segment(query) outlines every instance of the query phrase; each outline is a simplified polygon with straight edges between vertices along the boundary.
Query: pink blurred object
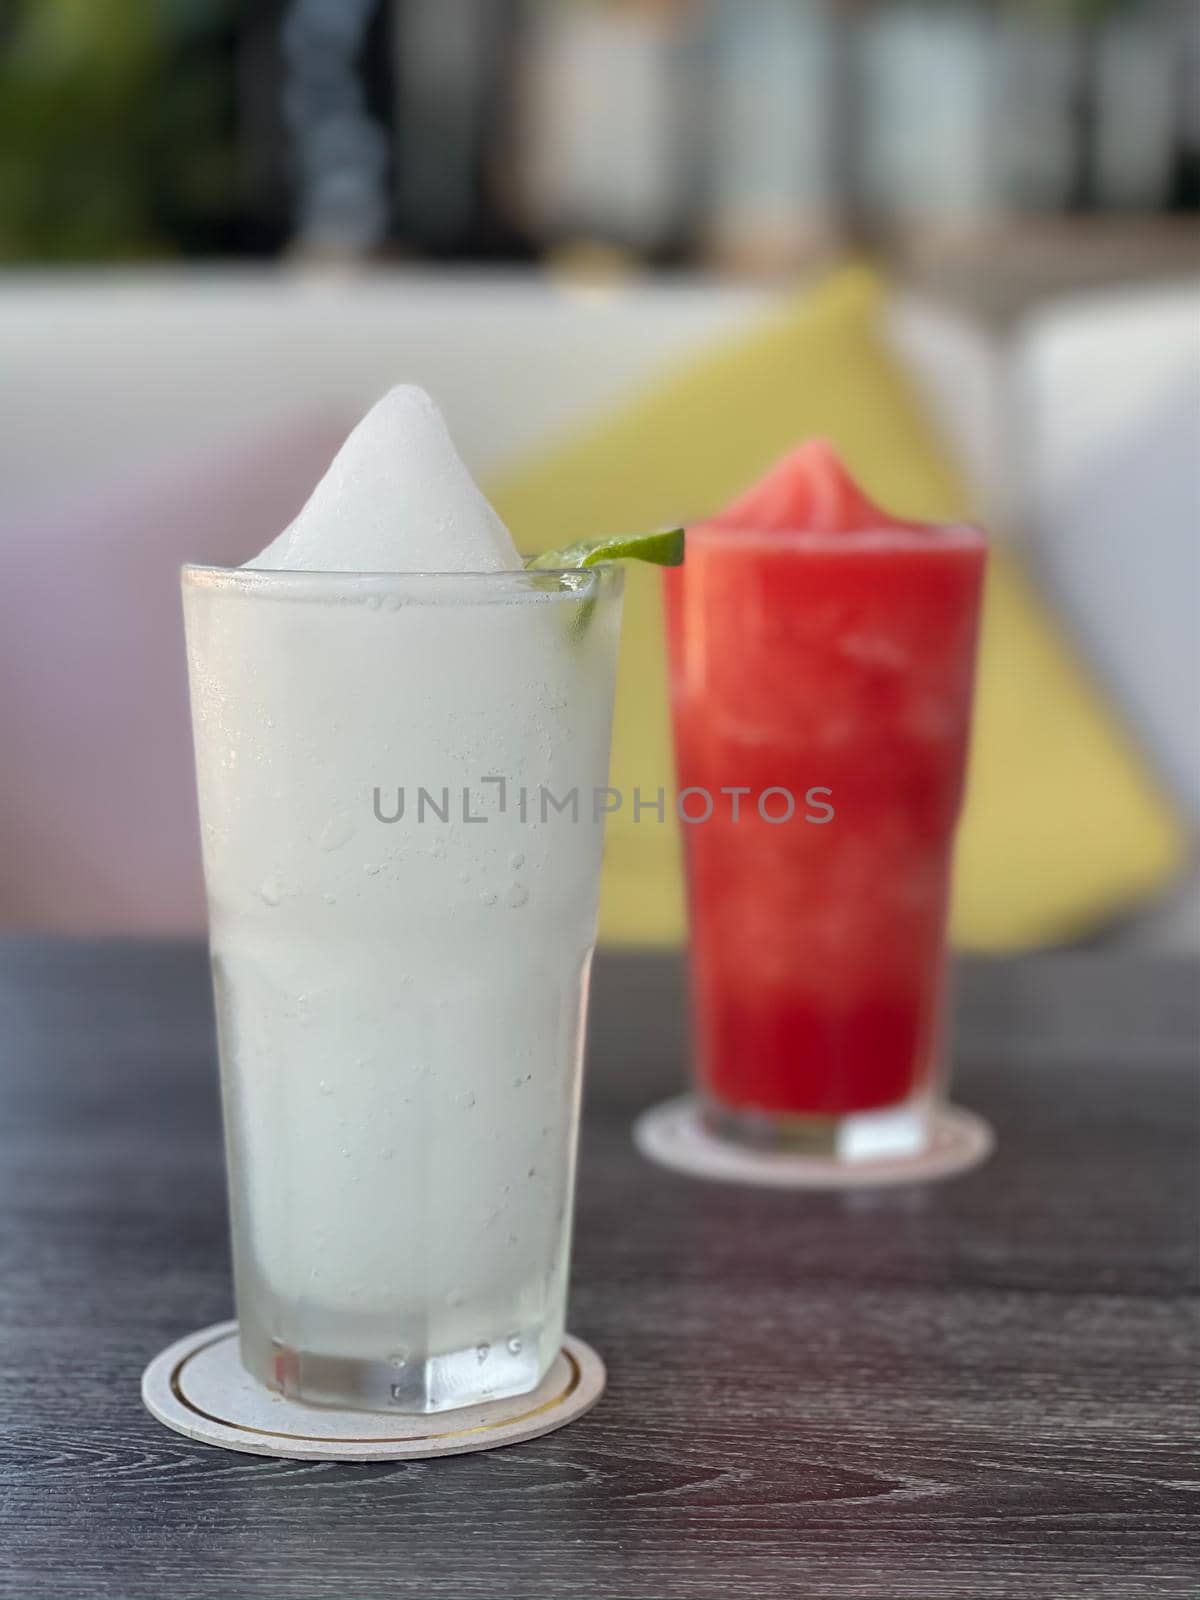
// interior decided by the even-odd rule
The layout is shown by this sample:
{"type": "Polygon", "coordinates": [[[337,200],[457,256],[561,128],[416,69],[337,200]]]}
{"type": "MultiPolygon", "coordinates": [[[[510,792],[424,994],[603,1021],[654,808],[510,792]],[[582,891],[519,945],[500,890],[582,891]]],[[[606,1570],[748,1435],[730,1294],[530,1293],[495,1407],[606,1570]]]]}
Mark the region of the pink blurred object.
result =
{"type": "Polygon", "coordinates": [[[237,566],[275,536],[294,517],[349,429],[321,415],[275,428],[251,444],[189,460],[90,495],[4,510],[0,538],[6,559],[0,599],[0,739],[0,927],[72,933],[185,934],[203,930],[205,917],[193,780],[178,569],[187,560],[237,566]]]}

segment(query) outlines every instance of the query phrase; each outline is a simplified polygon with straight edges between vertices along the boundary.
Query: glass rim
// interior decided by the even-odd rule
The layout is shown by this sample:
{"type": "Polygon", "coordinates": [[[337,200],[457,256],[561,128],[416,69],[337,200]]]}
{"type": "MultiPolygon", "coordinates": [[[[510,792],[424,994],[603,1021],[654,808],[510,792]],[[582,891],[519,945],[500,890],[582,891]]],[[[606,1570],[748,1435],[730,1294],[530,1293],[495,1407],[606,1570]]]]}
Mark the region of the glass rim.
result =
{"type": "Polygon", "coordinates": [[[716,544],[740,544],[754,549],[756,554],[767,548],[785,551],[803,549],[836,550],[848,554],[885,549],[922,550],[930,551],[985,547],[990,543],[985,530],[977,524],[963,520],[921,524],[911,527],[878,526],[840,532],[805,529],[757,529],[726,524],[718,521],[696,523],[688,528],[688,540],[716,544]]]}
{"type": "Polygon", "coordinates": [[[180,582],[185,591],[205,590],[230,597],[310,600],[325,599],[359,600],[373,595],[431,601],[453,599],[481,602],[521,598],[594,600],[607,593],[620,594],[625,575],[619,563],[607,562],[584,568],[525,568],[492,572],[380,572],[234,567],[188,562],[180,566],[180,582]]]}

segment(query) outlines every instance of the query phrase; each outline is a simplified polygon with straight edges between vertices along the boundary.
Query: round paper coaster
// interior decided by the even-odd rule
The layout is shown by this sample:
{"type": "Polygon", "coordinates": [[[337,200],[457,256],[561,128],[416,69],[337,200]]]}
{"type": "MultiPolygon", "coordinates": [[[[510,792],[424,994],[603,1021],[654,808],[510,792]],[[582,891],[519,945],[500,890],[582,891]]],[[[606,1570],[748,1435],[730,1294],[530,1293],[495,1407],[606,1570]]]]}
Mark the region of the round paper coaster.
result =
{"type": "Polygon", "coordinates": [[[649,1109],[637,1119],[632,1135],[641,1154],[661,1165],[696,1177],[778,1188],[828,1190],[883,1186],[940,1179],[964,1173],[987,1159],[996,1144],[991,1126],[976,1114],[957,1107],[942,1107],[933,1114],[933,1135],[927,1147],[919,1152],[851,1160],[745,1147],[713,1134],[705,1125],[693,1096],[680,1096],[649,1109]]]}
{"type": "Polygon", "coordinates": [[[428,1415],[410,1415],[310,1407],[272,1393],[250,1376],[240,1364],[236,1321],[204,1328],[176,1342],[152,1360],[142,1377],[142,1399],[148,1410],[164,1425],[192,1439],[231,1450],[266,1456],[324,1461],[369,1461],[421,1459],[493,1449],[546,1435],[585,1414],[602,1396],[606,1379],[605,1365],[592,1347],[570,1335],[539,1388],[526,1395],[428,1415]]]}

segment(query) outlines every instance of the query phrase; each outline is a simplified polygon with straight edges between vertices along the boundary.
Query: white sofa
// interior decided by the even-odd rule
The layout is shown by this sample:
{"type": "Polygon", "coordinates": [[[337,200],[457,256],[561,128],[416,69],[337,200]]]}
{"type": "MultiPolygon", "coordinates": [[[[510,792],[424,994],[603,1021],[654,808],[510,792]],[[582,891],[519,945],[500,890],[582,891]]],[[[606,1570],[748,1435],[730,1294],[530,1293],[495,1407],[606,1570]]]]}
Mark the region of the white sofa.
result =
{"type": "MultiPolygon", "coordinates": [[[[0,748],[0,925],[189,932],[201,917],[173,571],[183,558],[244,559],[295,506],[323,451],[385,387],[403,377],[436,393],[470,464],[482,473],[562,432],[711,336],[749,325],[771,303],[769,291],[680,280],[583,289],[529,276],[263,272],[14,275],[0,276],[0,547],[8,577],[0,604],[0,748]],[[198,532],[186,503],[172,516],[168,486],[228,474],[212,515],[244,524],[198,532]],[[270,492],[256,497],[254,460],[237,462],[237,441],[273,439],[270,492]],[[148,503],[163,506],[161,531],[144,550],[123,549],[122,522],[144,523],[148,503]],[[99,505],[103,550],[73,548],[81,506],[99,505]]],[[[1087,644],[1178,790],[1200,813],[1200,775],[1193,750],[1196,646],[1185,608],[1195,593],[1197,466],[1186,433],[1200,399],[1199,290],[1105,300],[1040,316],[1003,347],[963,320],[903,296],[892,305],[890,332],[999,523],[1021,526],[1087,644]]]]}

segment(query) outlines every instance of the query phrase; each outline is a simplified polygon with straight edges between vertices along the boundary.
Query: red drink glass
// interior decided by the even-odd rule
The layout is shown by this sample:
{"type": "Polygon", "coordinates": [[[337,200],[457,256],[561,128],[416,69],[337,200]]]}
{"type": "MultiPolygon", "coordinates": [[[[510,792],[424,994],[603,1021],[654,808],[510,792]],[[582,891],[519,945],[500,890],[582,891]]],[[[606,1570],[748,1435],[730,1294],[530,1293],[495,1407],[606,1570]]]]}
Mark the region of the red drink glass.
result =
{"type": "Polygon", "coordinates": [[[672,702],[687,871],[697,1087],[709,1130],[738,1140],[845,1158],[914,1152],[925,1147],[939,1091],[939,1039],[952,842],[963,790],[985,543],[974,528],[918,525],[887,516],[862,497],[826,445],[801,448],[720,518],[689,530],[686,565],[666,576],[672,702]]]}

